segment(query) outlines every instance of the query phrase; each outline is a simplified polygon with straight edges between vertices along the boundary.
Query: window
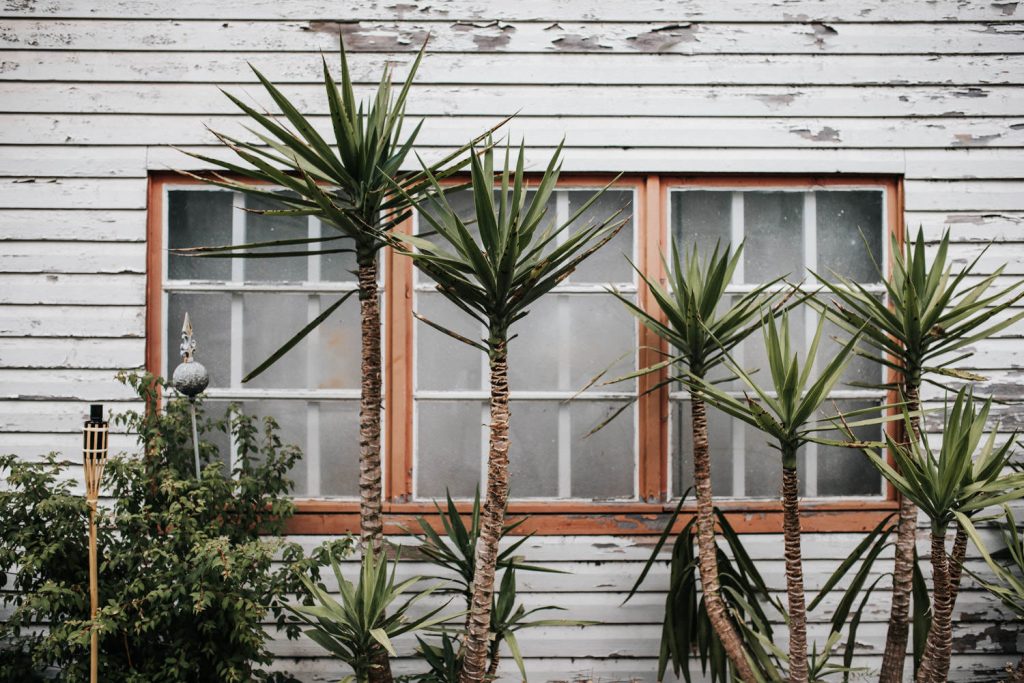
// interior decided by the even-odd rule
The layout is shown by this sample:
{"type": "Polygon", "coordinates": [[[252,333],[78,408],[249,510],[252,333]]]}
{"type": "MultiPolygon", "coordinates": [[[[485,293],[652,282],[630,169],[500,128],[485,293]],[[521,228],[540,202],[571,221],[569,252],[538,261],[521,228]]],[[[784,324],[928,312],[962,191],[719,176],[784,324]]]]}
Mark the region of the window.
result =
{"type": "MultiPolygon", "coordinates": [[[[899,235],[899,183],[887,178],[699,178],[636,176],[620,179],[590,211],[596,215],[622,209],[629,220],[619,235],[538,303],[512,331],[518,335],[510,344],[512,420],[512,511],[538,512],[533,529],[558,533],[658,532],[661,517],[689,482],[688,396],[680,387],[646,393],[657,381],[653,376],[612,385],[598,383],[576,396],[594,375],[620,376],[657,361],[666,349],[606,292],[610,285],[649,308],[653,305],[625,257],[654,278],[665,277],[660,256],[673,238],[705,250],[715,243],[746,243],[745,259],[731,286],[734,293],[787,273],[836,271],[884,294],[873,263],[886,264],[890,232],[899,235]],[[587,432],[625,406],[625,410],[595,435],[587,432]]],[[[148,367],[165,374],[177,364],[177,342],[184,311],[191,313],[199,341],[198,357],[211,371],[210,402],[242,401],[247,411],[277,417],[286,439],[301,446],[306,454],[296,474],[300,512],[296,532],[327,533],[352,529],[357,491],[359,364],[358,302],[353,296],[333,317],[261,376],[244,385],[240,380],[290,336],[356,284],[350,255],[316,255],[271,259],[193,259],[169,255],[168,248],[320,235],[317,219],[271,219],[239,209],[265,208],[243,195],[159,175],[152,180],[148,367]]],[[[430,501],[446,491],[465,499],[481,486],[487,445],[487,357],[412,319],[413,311],[473,338],[482,333],[403,258],[381,252],[385,403],[383,428],[386,510],[394,517],[433,510],[430,501]]],[[[801,455],[803,494],[809,498],[807,529],[858,529],[870,527],[896,503],[868,463],[824,447],[808,447],[801,455]]],[[[753,430],[711,414],[714,485],[726,508],[760,511],[758,519],[736,517],[739,529],[769,531],[778,527],[778,457],[753,430]]],[[[549,203],[552,219],[567,216],[609,178],[578,176],[565,178],[549,203]]],[[[884,392],[841,385],[831,396],[842,409],[884,402],[884,392]]],[[[874,381],[882,376],[879,364],[859,358],[848,371],[848,381],[874,381]]],[[[791,318],[793,330],[808,338],[818,321],[806,306],[791,318]]],[[[741,347],[738,360],[749,369],[761,365],[758,339],[741,347]]],[[[471,211],[466,193],[451,200],[471,211]]],[[[418,230],[415,217],[405,229],[418,230]]]]}

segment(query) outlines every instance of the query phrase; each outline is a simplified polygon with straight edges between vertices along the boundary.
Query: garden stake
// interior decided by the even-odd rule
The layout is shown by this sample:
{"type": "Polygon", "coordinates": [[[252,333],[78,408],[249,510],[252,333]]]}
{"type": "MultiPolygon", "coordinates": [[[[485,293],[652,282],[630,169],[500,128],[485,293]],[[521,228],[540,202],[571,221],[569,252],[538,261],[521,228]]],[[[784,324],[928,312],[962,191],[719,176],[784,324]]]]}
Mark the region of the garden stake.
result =
{"type": "Polygon", "coordinates": [[[208,373],[205,367],[193,358],[196,345],[189,316],[186,311],[182,329],[180,350],[182,361],[175,369],[172,376],[172,381],[176,390],[187,397],[189,401],[196,475],[198,480],[201,476],[195,402],[195,397],[207,387],[209,380],[208,373]]]}
{"type": "MultiPolygon", "coordinates": [[[[101,404],[93,404],[90,408],[90,419],[85,422],[83,432],[83,461],[87,503],[89,511],[89,568],[90,590],[90,619],[95,620],[98,609],[98,584],[96,511],[103,468],[107,458],[109,423],[103,420],[103,409],[101,404]]],[[[98,683],[98,631],[93,623],[91,630],[90,683],[98,683]]]]}

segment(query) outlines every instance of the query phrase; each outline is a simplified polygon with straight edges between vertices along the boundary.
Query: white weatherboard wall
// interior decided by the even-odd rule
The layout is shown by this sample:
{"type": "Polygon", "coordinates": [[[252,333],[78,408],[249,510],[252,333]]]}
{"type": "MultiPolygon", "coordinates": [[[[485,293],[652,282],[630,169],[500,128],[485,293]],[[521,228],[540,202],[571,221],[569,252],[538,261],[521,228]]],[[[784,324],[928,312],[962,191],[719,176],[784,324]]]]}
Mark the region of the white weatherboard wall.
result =
{"type": "MultiPolygon", "coordinates": [[[[980,262],[987,270],[1009,260],[1006,276],[1024,276],[1024,9],[1016,3],[985,0],[747,0],[578,0],[280,1],[256,0],[2,0],[0,18],[0,450],[30,458],[54,448],[75,456],[85,401],[127,406],[131,395],[112,379],[116,369],[142,366],[144,349],[147,173],[195,165],[169,146],[222,154],[204,125],[237,132],[242,121],[216,85],[265,101],[246,62],[255,64],[306,112],[327,114],[319,80],[319,52],[332,53],[344,35],[356,78],[368,87],[389,62],[400,78],[426,34],[433,38],[410,100],[410,114],[427,118],[421,139],[428,155],[465,140],[509,113],[521,112],[508,131],[514,141],[525,132],[536,163],[565,135],[567,169],[580,171],[905,174],[907,225],[922,225],[933,242],[949,227],[956,257],[970,259],[987,239],[1005,242],[980,262]]],[[[659,563],[639,596],[619,606],[648,552],[649,538],[535,538],[528,555],[574,573],[522,575],[520,587],[529,605],[562,604],[572,617],[605,622],[585,629],[552,628],[523,633],[521,643],[534,679],[654,680],[666,566],[659,563]]],[[[969,585],[958,600],[952,678],[987,682],[1024,647],[1024,637],[987,594],[969,585]]],[[[1004,398],[1020,399],[1024,385],[1018,352],[1024,324],[977,346],[973,364],[992,378],[988,388],[1004,398]]],[[[854,534],[806,535],[808,587],[813,590],[858,541],[854,534]]],[[[309,642],[275,642],[280,667],[314,680],[338,675],[338,667],[309,642]]],[[[877,598],[858,636],[862,664],[877,667],[888,615],[884,598],[877,598]]],[[[778,536],[758,536],[749,545],[774,589],[784,588],[778,536]]],[[[1006,430],[1024,425],[1024,409],[1000,407],[1006,430]]]]}

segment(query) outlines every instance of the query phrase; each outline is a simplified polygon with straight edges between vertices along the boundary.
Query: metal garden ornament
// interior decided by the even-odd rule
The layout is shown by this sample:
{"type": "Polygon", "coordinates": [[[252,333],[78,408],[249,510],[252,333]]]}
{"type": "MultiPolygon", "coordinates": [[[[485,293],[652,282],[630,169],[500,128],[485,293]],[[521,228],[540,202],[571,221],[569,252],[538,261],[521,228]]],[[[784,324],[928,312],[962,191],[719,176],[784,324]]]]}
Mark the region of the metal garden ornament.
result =
{"type": "Polygon", "coordinates": [[[207,369],[193,357],[197,345],[188,313],[186,313],[184,319],[181,335],[180,353],[183,361],[175,369],[172,376],[172,384],[178,392],[187,397],[190,403],[190,411],[196,475],[198,479],[201,475],[195,402],[195,398],[206,389],[209,383],[209,377],[207,369]]]}

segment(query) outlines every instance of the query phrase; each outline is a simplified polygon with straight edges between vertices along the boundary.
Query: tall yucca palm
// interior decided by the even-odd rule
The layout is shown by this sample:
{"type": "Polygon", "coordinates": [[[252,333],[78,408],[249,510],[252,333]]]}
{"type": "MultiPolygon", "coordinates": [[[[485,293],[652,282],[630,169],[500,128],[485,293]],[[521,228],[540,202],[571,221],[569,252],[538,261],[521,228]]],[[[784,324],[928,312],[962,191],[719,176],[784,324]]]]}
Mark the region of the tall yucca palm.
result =
{"type": "MultiPolygon", "coordinates": [[[[1012,455],[1013,437],[997,448],[995,429],[982,441],[991,406],[991,398],[976,408],[972,394],[961,388],[944,422],[943,439],[938,454],[932,451],[926,438],[902,444],[886,434],[886,444],[898,467],[890,466],[884,456],[868,448],[865,452],[880,472],[900,493],[913,501],[930,520],[933,599],[931,624],[922,660],[916,676],[917,683],[945,683],[949,668],[951,649],[951,616],[953,605],[952,566],[945,546],[950,525],[954,523],[984,551],[970,517],[986,508],[1024,497],[1024,474],[1018,472],[1004,473],[1012,455]]],[[[909,414],[905,414],[908,429],[912,428],[909,414]]]]}
{"type": "MultiPolygon", "coordinates": [[[[834,273],[831,278],[814,274],[835,297],[833,313],[837,323],[851,333],[861,331],[865,340],[879,351],[879,361],[900,374],[896,388],[902,393],[911,417],[903,445],[920,436],[919,400],[921,384],[929,373],[962,379],[978,379],[968,373],[959,372],[949,367],[971,354],[965,348],[992,335],[1024,318],[1024,312],[1002,319],[995,318],[1024,296],[1023,281],[1004,288],[994,287],[1003,267],[973,283],[968,282],[981,255],[954,274],[949,255],[949,232],[945,233],[930,263],[927,258],[923,230],[919,230],[916,238],[901,247],[894,237],[891,248],[893,256],[891,278],[887,278],[877,264],[879,279],[885,282],[887,302],[857,283],[834,273]]],[[[908,633],[910,598],[913,584],[914,538],[917,521],[917,508],[909,497],[902,496],[896,545],[891,614],[879,683],[898,683],[902,681],[908,633]]],[[[962,558],[966,550],[966,537],[959,533],[955,551],[962,558]]]]}
{"type": "Polygon", "coordinates": [[[485,678],[489,642],[494,576],[509,490],[509,398],[507,358],[510,327],[528,314],[530,305],[570,275],[578,264],[612,238],[625,222],[614,215],[574,231],[559,244],[555,237],[575,224],[601,193],[596,193],[562,224],[543,230],[547,204],[560,174],[560,144],[530,197],[524,175],[525,149],[520,147],[514,171],[510,171],[508,148],[497,188],[493,166],[493,150],[488,148],[481,159],[474,153],[471,160],[476,236],[446,199],[443,190],[430,173],[433,190],[419,215],[437,232],[437,242],[401,235],[402,240],[416,249],[405,249],[417,267],[436,282],[438,291],[487,329],[487,338],[477,342],[428,321],[433,327],[488,354],[490,370],[490,436],[486,494],[473,581],[473,595],[461,682],[478,683],[485,678]]]}
{"type": "MultiPolygon", "coordinates": [[[[694,390],[703,395],[707,401],[727,414],[760,430],[772,439],[772,446],[781,452],[782,464],[782,493],[790,639],[789,644],[789,682],[807,683],[809,675],[807,654],[806,611],[802,566],[799,509],[799,487],[797,451],[808,442],[831,444],[836,442],[819,437],[817,433],[833,429],[828,420],[814,419],[832,389],[838,383],[854,349],[856,337],[845,345],[827,363],[817,378],[810,378],[826,319],[823,315],[801,368],[799,357],[790,342],[788,313],[783,313],[780,326],[772,315],[764,316],[764,343],[768,360],[771,389],[760,388],[745,371],[727,357],[726,365],[756,396],[737,398],[701,378],[693,377],[694,390]]],[[[869,411],[855,411],[852,415],[869,411]]]]}
{"type": "MultiPolygon", "coordinates": [[[[664,263],[669,275],[669,289],[665,288],[636,268],[665,317],[664,322],[617,292],[613,292],[632,314],[670,346],[672,355],[668,360],[640,370],[639,374],[659,371],[667,365],[671,366],[673,376],[658,383],[650,392],[676,381],[689,382],[689,377],[704,379],[725,361],[726,355],[761,326],[761,311],[772,299],[771,289],[779,280],[767,283],[737,297],[723,310],[722,303],[730,301],[726,290],[742,257],[743,245],[739,245],[734,253],[727,247],[721,251],[717,245],[708,259],[700,260],[696,246],[681,259],[678,244],[672,243],[672,264],[664,263]]],[[[754,681],[754,673],[744,651],[743,644],[721,595],[717,555],[706,406],[699,391],[691,396],[694,487],[697,501],[697,538],[700,577],[704,603],[709,620],[738,677],[744,681],[754,681]]]]}
{"type": "MultiPolygon", "coordinates": [[[[384,70],[374,97],[365,103],[357,102],[343,45],[340,54],[341,82],[338,86],[323,58],[323,74],[334,139],[330,144],[284,95],[254,67],[253,71],[286,120],[259,112],[229,93],[224,94],[260,128],[248,130],[258,141],[248,142],[220,133],[214,134],[248,166],[197,154],[191,155],[244,179],[240,180],[219,175],[198,178],[206,182],[273,202],[281,209],[261,212],[273,216],[315,216],[334,233],[320,238],[292,239],[181,250],[184,254],[207,257],[248,258],[294,257],[354,251],[356,257],[361,320],[360,489],[361,541],[379,553],[382,541],[380,433],[381,385],[380,312],[377,255],[387,243],[386,234],[410,215],[412,200],[429,187],[426,172],[404,173],[400,170],[416,140],[422,121],[406,135],[402,131],[409,88],[426,49],[423,45],[397,95],[393,97],[390,70],[384,70]],[[350,240],[353,248],[338,248],[339,240],[350,240]],[[286,195],[274,190],[273,185],[289,191],[286,195]]],[[[248,381],[265,370],[332,314],[348,298],[347,294],[296,334],[242,381],[248,381]]],[[[453,162],[465,148],[428,167],[430,176],[446,176],[466,164],[453,162]]]]}

